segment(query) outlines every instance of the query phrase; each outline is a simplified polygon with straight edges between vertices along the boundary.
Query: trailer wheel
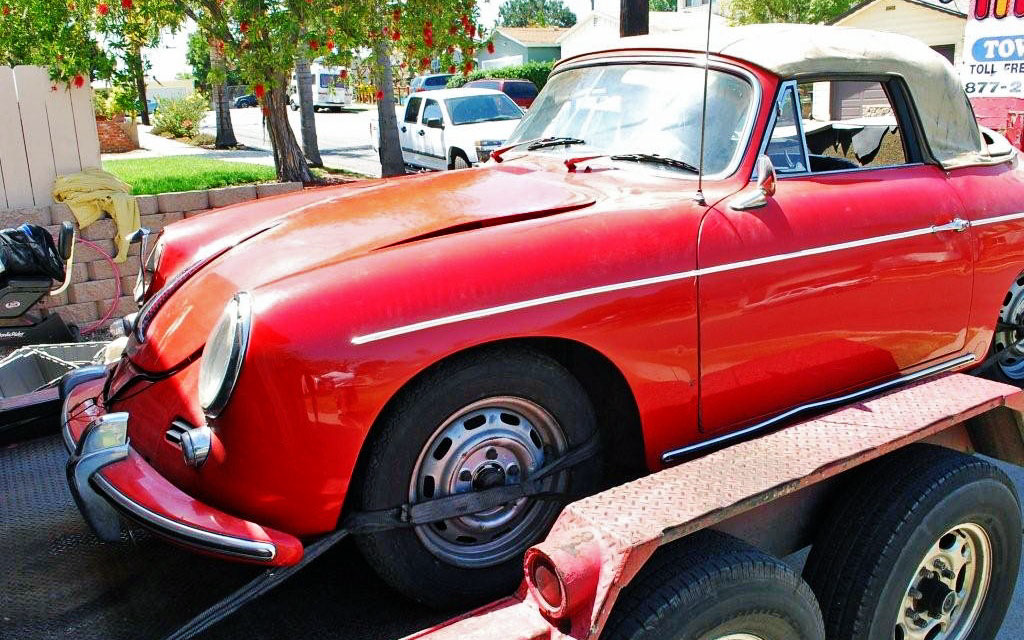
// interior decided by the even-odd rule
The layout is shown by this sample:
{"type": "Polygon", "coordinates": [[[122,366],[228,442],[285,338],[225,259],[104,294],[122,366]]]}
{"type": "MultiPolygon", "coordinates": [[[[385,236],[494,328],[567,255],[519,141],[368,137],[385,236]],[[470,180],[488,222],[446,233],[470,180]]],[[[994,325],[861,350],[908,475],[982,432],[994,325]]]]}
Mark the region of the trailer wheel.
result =
{"type": "Polygon", "coordinates": [[[609,619],[601,640],[824,640],[822,617],[813,594],[807,584],[785,563],[733,537],[714,531],[703,530],[655,553],[642,571],[623,591],[609,619]]]}
{"type": "Polygon", "coordinates": [[[844,491],[813,545],[803,574],[821,603],[830,640],[989,640],[997,635],[1015,586],[1021,554],[1021,517],[1019,500],[1011,482],[1002,471],[982,459],[932,445],[914,444],[863,468],[844,491]]]}

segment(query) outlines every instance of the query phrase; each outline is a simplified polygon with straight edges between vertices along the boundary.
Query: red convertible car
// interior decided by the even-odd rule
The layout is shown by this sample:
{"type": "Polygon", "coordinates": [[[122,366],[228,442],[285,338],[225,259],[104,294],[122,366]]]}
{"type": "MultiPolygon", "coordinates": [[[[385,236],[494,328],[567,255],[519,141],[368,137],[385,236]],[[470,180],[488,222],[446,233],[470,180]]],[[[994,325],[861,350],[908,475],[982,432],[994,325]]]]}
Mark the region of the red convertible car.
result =
{"type": "Polygon", "coordinates": [[[706,79],[702,35],[691,47],[683,36],[634,38],[617,48],[562,60],[503,151],[481,168],[358,183],[233,206],[168,226],[148,255],[139,288],[142,310],[123,321],[130,338],[119,363],[74,374],[62,384],[70,486],[83,513],[102,539],[118,538],[123,516],[204,554],[269,565],[293,565],[311,539],[350,526],[370,563],[394,588],[438,605],[493,595],[518,583],[523,551],[547,531],[563,502],[683,459],[729,440],[781,425],[792,415],[943,371],[987,366],[999,377],[1024,382],[1024,178],[1018,154],[998,135],[980,130],[952,67],[922,43],[898,36],[826,27],[773,25],[722,30],[713,37],[706,79]],[[706,126],[702,126],[702,94],[707,87],[706,126]]]}

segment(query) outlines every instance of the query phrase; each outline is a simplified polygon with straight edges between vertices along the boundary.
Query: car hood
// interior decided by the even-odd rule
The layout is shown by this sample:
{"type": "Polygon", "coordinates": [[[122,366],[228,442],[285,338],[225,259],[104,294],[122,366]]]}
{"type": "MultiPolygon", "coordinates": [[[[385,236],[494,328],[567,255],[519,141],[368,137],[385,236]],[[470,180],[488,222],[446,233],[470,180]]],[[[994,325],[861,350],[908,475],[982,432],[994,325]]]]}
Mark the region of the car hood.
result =
{"type": "Polygon", "coordinates": [[[595,194],[555,173],[525,171],[497,166],[484,169],[427,174],[320,189],[238,205],[170,225],[163,236],[166,247],[160,269],[163,282],[201,261],[209,261],[186,280],[151,317],[143,343],[131,342],[126,353],[137,367],[150,372],[168,371],[200,351],[226,302],[238,291],[251,290],[279,279],[356,257],[371,251],[433,237],[575,210],[595,203],[595,194]]]}

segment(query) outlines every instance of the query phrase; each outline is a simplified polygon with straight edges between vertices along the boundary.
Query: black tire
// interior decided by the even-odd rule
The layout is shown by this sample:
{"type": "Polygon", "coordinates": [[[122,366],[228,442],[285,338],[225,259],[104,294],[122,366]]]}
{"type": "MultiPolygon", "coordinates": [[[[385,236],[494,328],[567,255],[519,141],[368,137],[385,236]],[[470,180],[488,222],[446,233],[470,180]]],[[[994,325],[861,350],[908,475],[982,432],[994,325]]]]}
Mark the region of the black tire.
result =
{"type": "MultiPolygon", "coordinates": [[[[898,637],[897,625],[924,624],[938,624],[929,612],[915,613],[918,606],[925,607],[924,597],[910,608],[904,600],[928,572],[918,573],[931,550],[948,538],[943,534],[962,526],[983,531],[990,545],[988,565],[992,568],[987,589],[979,601],[973,628],[967,621],[971,616],[960,615],[964,622],[949,621],[952,630],[962,623],[963,640],[991,640],[998,632],[1014,590],[1021,554],[1021,517],[1019,500],[1012,484],[1002,471],[982,459],[933,445],[915,443],[856,471],[846,486],[836,491],[839,498],[815,539],[803,574],[825,611],[826,632],[830,640],[870,640],[898,637]]],[[[971,611],[970,600],[959,601],[953,611],[971,611]]],[[[942,632],[937,637],[956,637],[942,632]]]]}
{"type": "Polygon", "coordinates": [[[464,153],[458,150],[455,150],[452,155],[452,159],[449,168],[453,170],[470,168],[472,166],[464,153]]]}
{"type": "Polygon", "coordinates": [[[713,640],[735,634],[746,634],[764,640],[824,640],[825,636],[818,605],[808,585],[786,564],[735,538],[715,531],[702,531],[657,551],[640,574],[624,590],[612,612],[605,630],[601,636],[602,640],[713,640]]]}
{"type": "MultiPolygon", "coordinates": [[[[495,399],[515,399],[541,408],[561,429],[563,451],[586,442],[597,430],[594,409],[582,386],[562,365],[545,355],[528,349],[502,348],[483,349],[440,364],[403,391],[374,428],[356,504],[363,510],[390,508],[410,501],[410,491],[419,491],[420,480],[413,477],[429,461],[427,453],[438,454],[434,444],[447,425],[459,423],[452,418],[471,407],[485,405],[495,399]]],[[[467,606],[511,593],[522,579],[522,553],[546,534],[562,506],[558,501],[531,501],[512,522],[529,522],[529,526],[510,523],[480,534],[498,539],[504,557],[462,560],[459,542],[442,539],[458,530],[462,521],[447,520],[442,531],[433,525],[360,536],[356,540],[369,563],[387,583],[406,596],[434,607],[467,606]]],[[[562,488],[570,500],[597,490],[603,471],[599,455],[551,479],[562,488]]],[[[475,430],[472,437],[489,437],[497,422],[475,430]]],[[[437,487],[445,487],[461,472],[446,476],[438,474],[437,487]]],[[[467,558],[483,547],[471,543],[464,546],[467,558]]],[[[453,457],[460,444],[448,444],[453,457]]],[[[489,444],[484,446],[489,456],[494,448],[489,444]]],[[[501,480],[511,482],[512,471],[501,480]]],[[[487,466],[486,461],[474,469],[487,466]]]]}

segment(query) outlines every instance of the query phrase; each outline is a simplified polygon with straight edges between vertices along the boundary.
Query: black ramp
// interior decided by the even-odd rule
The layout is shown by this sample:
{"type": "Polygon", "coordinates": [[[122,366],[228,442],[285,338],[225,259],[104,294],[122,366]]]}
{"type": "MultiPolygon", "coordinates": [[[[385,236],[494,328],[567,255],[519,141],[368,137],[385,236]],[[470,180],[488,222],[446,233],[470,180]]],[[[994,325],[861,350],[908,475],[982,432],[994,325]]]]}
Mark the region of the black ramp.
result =
{"type": "MultiPolygon", "coordinates": [[[[66,638],[108,640],[162,638],[257,575],[262,569],[198,556],[136,530],[119,544],[100,544],[78,514],[65,483],[64,466],[67,456],[59,437],[51,436],[0,447],[0,639],[66,638]]],[[[260,640],[283,638],[366,640],[397,638],[451,616],[422,608],[393,593],[372,573],[347,539],[282,584],[207,631],[201,638],[260,640]]]]}

